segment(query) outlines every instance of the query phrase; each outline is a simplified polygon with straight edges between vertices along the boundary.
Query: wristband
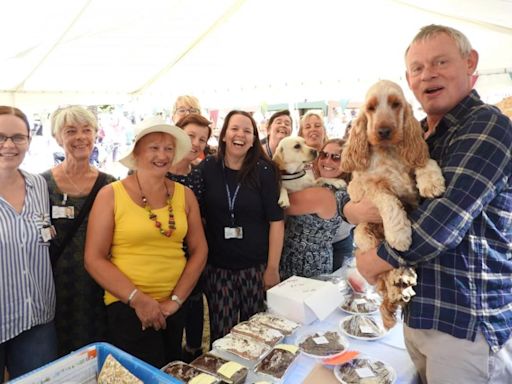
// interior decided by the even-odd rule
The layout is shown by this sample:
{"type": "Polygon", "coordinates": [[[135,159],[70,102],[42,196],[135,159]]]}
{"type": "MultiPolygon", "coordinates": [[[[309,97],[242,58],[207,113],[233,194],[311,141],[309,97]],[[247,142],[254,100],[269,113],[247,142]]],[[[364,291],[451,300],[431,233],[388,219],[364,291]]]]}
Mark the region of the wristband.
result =
{"type": "Polygon", "coordinates": [[[183,301],[175,294],[173,294],[170,299],[172,300],[170,301],[175,301],[179,306],[180,308],[183,304],[183,301]]]}
{"type": "Polygon", "coordinates": [[[133,289],[129,295],[127,300],[127,304],[130,305],[131,303],[131,302],[135,296],[138,292],[138,289],[136,288],[134,289],[133,289]]]}

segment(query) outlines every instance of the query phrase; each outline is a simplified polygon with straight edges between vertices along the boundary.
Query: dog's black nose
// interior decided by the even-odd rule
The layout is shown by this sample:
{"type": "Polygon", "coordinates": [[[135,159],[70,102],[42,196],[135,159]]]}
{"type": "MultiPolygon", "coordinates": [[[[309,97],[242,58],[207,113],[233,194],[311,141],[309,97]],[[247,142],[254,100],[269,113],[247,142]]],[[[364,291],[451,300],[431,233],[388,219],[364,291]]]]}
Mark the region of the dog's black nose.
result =
{"type": "Polygon", "coordinates": [[[391,135],[391,128],[385,127],[383,127],[378,129],[378,134],[380,139],[389,139],[391,135]]]}

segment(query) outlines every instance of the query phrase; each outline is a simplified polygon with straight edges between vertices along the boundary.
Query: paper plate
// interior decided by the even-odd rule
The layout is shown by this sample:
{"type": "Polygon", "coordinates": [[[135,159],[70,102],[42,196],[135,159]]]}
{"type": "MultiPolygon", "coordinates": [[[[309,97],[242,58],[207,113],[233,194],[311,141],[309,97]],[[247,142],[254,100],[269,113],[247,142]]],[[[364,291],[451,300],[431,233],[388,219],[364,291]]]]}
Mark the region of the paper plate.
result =
{"type": "Polygon", "coordinates": [[[377,340],[382,338],[387,335],[389,331],[384,328],[381,321],[376,319],[372,316],[358,315],[352,315],[344,318],[340,321],[339,325],[339,329],[341,333],[349,337],[360,340],[377,340]],[[349,332],[346,328],[346,324],[356,318],[367,319],[374,320],[380,328],[382,332],[377,336],[369,336],[371,335],[365,336],[355,335],[349,332]]]}
{"type": "MultiPolygon", "coordinates": [[[[366,374],[370,373],[379,374],[369,367],[371,363],[375,368],[375,364],[382,364],[382,369],[388,372],[387,378],[378,382],[384,384],[392,384],[396,382],[397,378],[397,374],[394,368],[388,364],[380,360],[375,359],[366,357],[360,357],[353,360],[342,365],[339,365],[334,368],[334,374],[336,378],[340,383],[347,384],[356,384],[360,382],[366,374]],[[342,372],[349,366],[354,367],[355,372],[356,367],[361,364],[361,368],[356,368],[359,370],[354,373],[354,379],[348,376],[348,372],[342,372]],[[369,364],[365,364],[366,360],[369,364]],[[362,367],[368,367],[365,369],[362,367]]],[[[369,378],[372,376],[365,376],[369,378]]]]}
{"type": "Polygon", "coordinates": [[[344,297],[342,302],[339,306],[340,309],[345,312],[351,314],[359,315],[363,314],[367,315],[372,314],[379,312],[380,302],[379,300],[375,300],[375,303],[371,302],[368,298],[362,295],[359,297],[353,293],[352,293],[345,296],[344,297]],[[359,300],[364,301],[368,303],[374,304],[374,309],[367,312],[358,312],[344,307],[344,304],[351,299],[355,300],[353,301],[359,300]]]}

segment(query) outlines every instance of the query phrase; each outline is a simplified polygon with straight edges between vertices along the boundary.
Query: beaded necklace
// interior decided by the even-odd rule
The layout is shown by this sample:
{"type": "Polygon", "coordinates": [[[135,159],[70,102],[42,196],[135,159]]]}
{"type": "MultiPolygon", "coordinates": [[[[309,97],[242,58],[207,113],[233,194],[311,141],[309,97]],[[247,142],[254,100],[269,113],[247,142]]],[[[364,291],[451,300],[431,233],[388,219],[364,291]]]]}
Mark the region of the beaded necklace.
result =
{"type": "Polygon", "coordinates": [[[137,172],[135,172],[135,177],[142,197],[142,201],[144,205],[144,207],[148,212],[150,220],[154,221],[156,227],[159,231],[162,236],[170,237],[175,229],[176,229],[172,206],[171,203],[171,197],[167,185],[164,180],[164,185],[166,190],[167,202],[169,215],[168,222],[168,229],[164,230],[162,227],[162,223],[157,220],[157,214],[153,213],[151,208],[142,190],[140,182],[138,178],[137,172]]]}

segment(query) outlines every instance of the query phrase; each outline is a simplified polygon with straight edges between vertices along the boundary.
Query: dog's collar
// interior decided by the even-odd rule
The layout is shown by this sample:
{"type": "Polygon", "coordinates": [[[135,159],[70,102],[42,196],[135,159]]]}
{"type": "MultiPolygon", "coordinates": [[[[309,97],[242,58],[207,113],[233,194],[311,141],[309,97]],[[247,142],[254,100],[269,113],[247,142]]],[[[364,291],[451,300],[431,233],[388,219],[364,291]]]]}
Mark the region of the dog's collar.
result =
{"type": "Polygon", "coordinates": [[[286,172],[287,171],[281,171],[281,179],[284,180],[293,180],[298,179],[306,175],[306,171],[304,170],[298,172],[292,173],[291,174],[286,172]]]}

